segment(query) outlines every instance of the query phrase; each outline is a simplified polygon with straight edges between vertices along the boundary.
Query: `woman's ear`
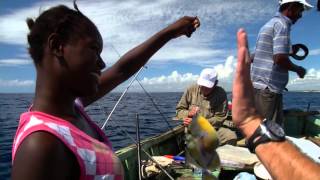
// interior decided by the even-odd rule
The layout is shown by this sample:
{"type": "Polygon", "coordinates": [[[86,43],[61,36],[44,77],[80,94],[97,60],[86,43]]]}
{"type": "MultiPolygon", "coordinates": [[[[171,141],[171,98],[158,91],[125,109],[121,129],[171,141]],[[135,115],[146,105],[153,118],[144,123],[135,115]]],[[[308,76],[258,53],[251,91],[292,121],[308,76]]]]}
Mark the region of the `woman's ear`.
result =
{"type": "Polygon", "coordinates": [[[52,33],[48,38],[48,44],[50,52],[60,59],[63,55],[63,42],[60,36],[56,33],[52,33]]]}

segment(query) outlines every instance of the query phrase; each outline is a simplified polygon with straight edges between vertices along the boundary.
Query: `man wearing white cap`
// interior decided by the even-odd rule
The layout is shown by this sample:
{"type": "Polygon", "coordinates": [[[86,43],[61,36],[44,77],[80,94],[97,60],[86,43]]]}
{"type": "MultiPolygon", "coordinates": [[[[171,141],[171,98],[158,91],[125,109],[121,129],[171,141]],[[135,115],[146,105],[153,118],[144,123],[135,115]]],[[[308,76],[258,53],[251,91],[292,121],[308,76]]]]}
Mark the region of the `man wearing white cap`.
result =
{"type": "Polygon", "coordinates": [[[190,124],[193,116],[198,112],[210,121],[212,125],[216,128],[220,145],[229,144],[235,145],[237,140],[236,133],[230,129],[225,126],[229,123],[224,123],[227,116],[228,109],[227,108],[227,95],[225,91],[222,87],[218,86],[217,74],[215,70],[210,68],[206,68],[202,70],[202,71],[198,79],[197,83],[189,87],[184,93],[176,108],[176,115],[178,119],[184,120],[184,124],[186,125],[190,124]]]}
{"type": "Polygon", "coordinates": [[[254,57],[252,58],[251,77],[253,83],[255,96],[255,105],[259,113],[268,120],[276,121],[278,124],[283,125],[282,98],[282,93],[288,82],[288,71],[296,72],[300,78],[304,78],[306,71],[303,67],[293,64],[289,58],[289,56],[293,53],[290,40],[290,35],[291,25],[296,23],[298,19],[302,17],[302,12],[313,7],[304,0],[283,0],[278,3],[280,3],[279,12],[261,28],[257,39],[254,57]]]}

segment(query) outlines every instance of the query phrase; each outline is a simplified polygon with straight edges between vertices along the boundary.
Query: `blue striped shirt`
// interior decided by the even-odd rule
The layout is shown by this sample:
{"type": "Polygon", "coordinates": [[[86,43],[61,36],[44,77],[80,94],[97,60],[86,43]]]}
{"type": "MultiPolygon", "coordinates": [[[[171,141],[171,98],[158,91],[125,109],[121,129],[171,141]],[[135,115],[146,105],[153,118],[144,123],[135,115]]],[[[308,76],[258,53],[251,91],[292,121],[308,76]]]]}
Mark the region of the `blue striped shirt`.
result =
{"type": "Polygon", "coordinates": [[[274,63],[273,56],[277,54],[289,54],[291,50],[290,36],[290,32],[292,23],[290,19],[278,12],[276,15],[261,28],[257,39],[254,58],[251,68],[251,77],[253,85],[256,89],[264,89],[268,87],[272,92],[278,93],[282,93],[288,82],[288,70],[282,68],[278,65],[274,63]]]}

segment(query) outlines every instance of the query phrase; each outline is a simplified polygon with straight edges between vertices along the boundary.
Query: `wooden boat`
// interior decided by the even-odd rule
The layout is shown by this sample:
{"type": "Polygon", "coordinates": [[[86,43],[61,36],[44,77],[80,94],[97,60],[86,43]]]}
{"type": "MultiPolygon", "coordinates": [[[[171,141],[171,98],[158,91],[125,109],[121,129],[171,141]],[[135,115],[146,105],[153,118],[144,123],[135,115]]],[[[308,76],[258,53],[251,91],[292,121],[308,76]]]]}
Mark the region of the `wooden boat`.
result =
{"type": "MultiPolygon", "coordinates": [[[[318,143],[318,146],[320,146],[320,116],[319,112],[315,111],[311,112],[306,112],[299,110],[295,110],[284,110],[284,128],[287,135],[295,137],[309,137],[313,142],[318,143]]],[[[172,130],[157,136],[151,137],[141,141],[141,148],[148,152],[152,156],[158,156],[170,154],[173,155],[178,155],[184,152],[184,126],[177,126],[172,130]]],[[[121,149],[116,152],[122,163],[126,174],[126,179],[130,180],[134,180],[138,179],[138,168],[137,149],[135,144],[126,147],[121,149]]],[[[232,169],[230,169],[220,173],[219,179],[232,179],[240,171],[232,169]]],[[[141,160],[149,159],[145,153],[141,151],[141,160]]],[[[243,146],[244,141],[239,140],[238,144],[243,146]]],[[[231,121],[231,115],[227,118],[231,121]]]]}

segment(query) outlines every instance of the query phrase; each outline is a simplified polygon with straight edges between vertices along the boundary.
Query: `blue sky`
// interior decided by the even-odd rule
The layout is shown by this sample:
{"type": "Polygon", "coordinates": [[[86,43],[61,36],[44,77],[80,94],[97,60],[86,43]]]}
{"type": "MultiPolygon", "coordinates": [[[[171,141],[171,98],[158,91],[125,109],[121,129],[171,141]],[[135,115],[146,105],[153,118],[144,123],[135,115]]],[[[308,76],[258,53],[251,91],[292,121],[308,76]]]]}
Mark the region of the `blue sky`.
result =
{"type": "MultiPolygon", "coordinates": [[[[137,77],[148,91],[183,91],[187,86],[196,81],[201,69],[208,67],[213,67],[218,71],[220,83],[225,89],[230,90],[236,61],[236,53],[235,34],[240,27],[244,27],[248,31],[250,48],[253,51],[259,28],[274,15],[278,8],[277,0],[158,0],[154,1],[144,0],[110,0],[106,1],[78,0],[79,9],[91,19],[96,24],[104,39],[104,48],[102,55],[108,67],[119,59],[117,53],[123,54],[172,22],[185,15],[198,16],[201,22],[201,28],[189,39],[185,37],[176,39],[170,42],[163,48],[148,62],[147,67],[137,77]]],[[[28,31],[25,21],[27,17],[37,17],[41,11],[62,3],[72,8],[72,1],[40,0],[0,0],[0,91],[5,93],[34,92],[36,74],[31,60],[27,52],[27,46],[26,36],[28,31]]],[[[293,61],[305,67],[308,71],[305,79],[299,79],[295,73],[290,73],[290,81],[287,88],[291,91],[302,90],[320,90],[320,14],[315,8],[304,13],[302,18],[292,27],[291,38],[292,43],[302,43],[308,46],[310,53],[305,61],[293,61]]],[[[136,82],[130,91],[142,91],[136,82]]],[[[120,86],[115,90],[120,91],[127,86],[128,81],[120,86]]],[[[308,0],[311,4],[316,5],[316,0],[308,0]]]]}

